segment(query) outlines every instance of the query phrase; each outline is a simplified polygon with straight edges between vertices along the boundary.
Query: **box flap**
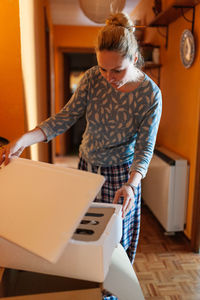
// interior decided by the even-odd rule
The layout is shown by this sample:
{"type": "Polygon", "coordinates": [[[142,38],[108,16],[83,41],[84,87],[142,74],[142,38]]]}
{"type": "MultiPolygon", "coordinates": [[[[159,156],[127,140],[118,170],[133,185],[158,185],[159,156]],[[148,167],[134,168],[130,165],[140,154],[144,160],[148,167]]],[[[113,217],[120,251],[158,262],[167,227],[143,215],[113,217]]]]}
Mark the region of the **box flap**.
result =
{"type": "Polygon", "coordinates": [[[8,166],[1,168],[0,173],[1,192],[0,203],[0,236],[51,262],[56,262],[81,219],[103,184],[104,180],[103,176],[84,171],[60,167],[55,165],[20,158],[12,160],[8,166]]]}

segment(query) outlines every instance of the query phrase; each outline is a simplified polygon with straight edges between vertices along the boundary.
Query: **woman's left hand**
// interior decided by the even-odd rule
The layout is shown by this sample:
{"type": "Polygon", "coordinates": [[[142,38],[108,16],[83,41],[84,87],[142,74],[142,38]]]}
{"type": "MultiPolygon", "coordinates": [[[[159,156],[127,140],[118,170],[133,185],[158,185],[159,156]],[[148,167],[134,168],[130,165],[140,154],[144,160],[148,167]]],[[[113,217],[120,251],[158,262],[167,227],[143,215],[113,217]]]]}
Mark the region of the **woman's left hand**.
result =
{"type": "Polygon", "coordinates": [[[123,197],[122,216],[123,219],[134,205],[135,196],[133,190],[130,186],[123,185],[115,194],[115,196],[113,202],[115,204],[117,204],[119,201],[120,197],[123,197]]]}

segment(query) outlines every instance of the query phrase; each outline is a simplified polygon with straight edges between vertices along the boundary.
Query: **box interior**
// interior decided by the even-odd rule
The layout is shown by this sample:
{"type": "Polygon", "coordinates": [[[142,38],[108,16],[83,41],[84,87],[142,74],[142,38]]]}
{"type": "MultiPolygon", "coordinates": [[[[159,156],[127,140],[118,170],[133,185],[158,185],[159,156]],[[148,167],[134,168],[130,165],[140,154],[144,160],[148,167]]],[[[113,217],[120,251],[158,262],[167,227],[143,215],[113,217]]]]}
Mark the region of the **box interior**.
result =
{"type": "Polygon", "coordinates": [[[89,281],[81,280],[57,276],[43,274],[31,272],[15,270],[13,269],[5,269],[4,275],[0,284],[0,298],[5,297],[9,297],[27,295],[34,294],[51,293],[65,291],[81,290],[86,289],[100,288],[102,286],[98,283],[93,282],[89,281]]]}

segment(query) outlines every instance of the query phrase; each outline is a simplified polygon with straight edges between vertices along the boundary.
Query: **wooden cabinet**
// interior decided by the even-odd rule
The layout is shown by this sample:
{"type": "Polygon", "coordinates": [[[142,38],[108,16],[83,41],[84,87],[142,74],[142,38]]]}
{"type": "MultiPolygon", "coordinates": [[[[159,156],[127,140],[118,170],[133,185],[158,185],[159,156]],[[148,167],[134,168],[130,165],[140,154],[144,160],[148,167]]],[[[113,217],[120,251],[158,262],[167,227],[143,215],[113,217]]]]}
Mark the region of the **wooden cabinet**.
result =
{"type": "Polygon", "coordinates": [[[159,62],[159,58],[155,59],[154,55],[154,51],[155,49],[159,49],[160,51],[160,46],[156,45],[140,43],[140,50],[142,55],[144,59],[144,63],[143,70],[149,72],[152,79],[155,78],[159,86],[160,82],[160,71],[161,65],[159,62]],[[152,73],[151,71],[152,69],[156,69],[155,72],[152,73]]]}

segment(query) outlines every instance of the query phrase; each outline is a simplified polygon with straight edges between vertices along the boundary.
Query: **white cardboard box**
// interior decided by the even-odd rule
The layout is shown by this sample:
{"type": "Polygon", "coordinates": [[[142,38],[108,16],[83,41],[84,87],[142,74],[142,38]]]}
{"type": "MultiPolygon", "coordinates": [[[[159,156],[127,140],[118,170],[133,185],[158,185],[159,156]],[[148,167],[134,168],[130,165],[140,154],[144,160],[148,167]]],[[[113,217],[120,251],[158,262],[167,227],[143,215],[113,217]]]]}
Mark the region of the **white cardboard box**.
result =
{"type": "Polygon", "coordinates": [[[56,275],[100,282],[104,280],[108,270],[112,252],[119,242],[121,238],[121,206],[117,205],[99,204],[93,203],[92,207],[99,209],[103,207],[110,207],[114,210],[100,237],[94,241],[75,240],[72,236],[96,195],[104,182],[104,178],[100,175],[78,170],[64,168],[53,165],[18,158],[12,161],[8,166],[4,167],[0,170],[1,195],[0,202],[0,266],[17,269],[56,275]]]}

